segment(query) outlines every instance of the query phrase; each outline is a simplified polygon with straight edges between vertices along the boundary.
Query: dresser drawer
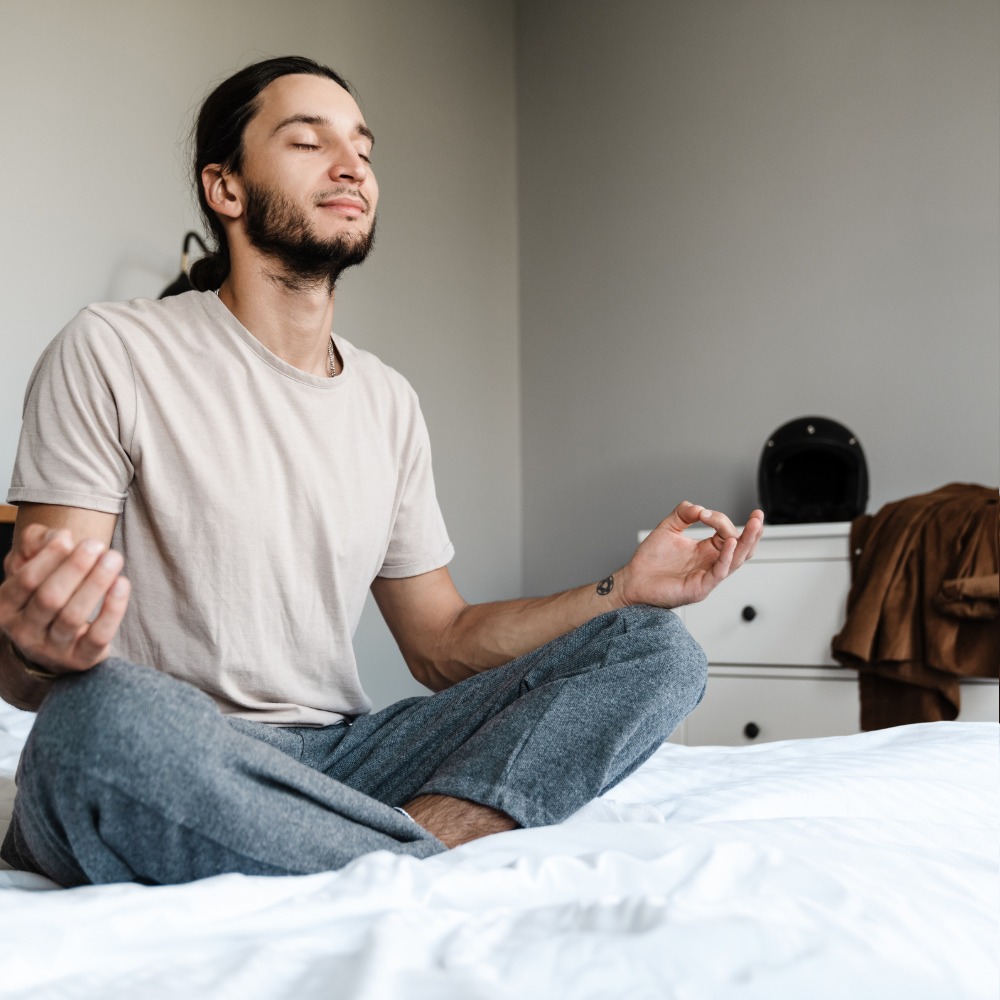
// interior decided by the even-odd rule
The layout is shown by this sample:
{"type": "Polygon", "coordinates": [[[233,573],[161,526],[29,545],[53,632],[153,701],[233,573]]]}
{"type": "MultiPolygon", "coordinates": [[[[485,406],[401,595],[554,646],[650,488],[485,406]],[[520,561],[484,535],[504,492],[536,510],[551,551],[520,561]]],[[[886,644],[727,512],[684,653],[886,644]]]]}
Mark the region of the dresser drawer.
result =
{"type": "Polygon", "coordinates": [[[712,671],[703,703],[685,721],[681,737],[687,745],[741,745],[787,739],[845,735],[858,732],[860,712],[857,678],[853,672],[834,673],[829,677],[801,676],[738,676],[719,674],[712,671]]]}
{"type": "MultiPolygon", "coordinates": [[[[860,699],[856,672],[845,669],[734,667],[712,667],[704,700],[671,737],[671,741],[693,745],[741,745],[779,740],[852,734],[860,730],[860,699]]],[[[1000,686],[992,680],[970,679],[961,683],[960,722],[997,722],[1000,709],[1000,686]]]]}
{"type": "Polygon", "coordinates": [[[846,598],[850,584],[850,566],[846,558],[822,561],[750,562],[718,587],[705,602],[684,607],[683,617],[690,632],[703,647],[711,663],[797,665],[829,665],[835,663],[830,655],[830,640],[841,630],[846,612],[846,598]]]}

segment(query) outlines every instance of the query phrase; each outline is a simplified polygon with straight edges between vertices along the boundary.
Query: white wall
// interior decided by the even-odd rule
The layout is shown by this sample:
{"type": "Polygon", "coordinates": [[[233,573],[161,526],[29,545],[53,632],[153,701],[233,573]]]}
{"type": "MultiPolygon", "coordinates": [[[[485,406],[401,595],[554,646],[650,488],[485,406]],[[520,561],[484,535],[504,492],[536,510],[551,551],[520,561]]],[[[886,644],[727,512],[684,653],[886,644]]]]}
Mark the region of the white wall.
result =
{"type": "MultiPolygon", "coordinates": [[[[198,221],[187,178],[187,133],[200,100],[214,84],[244,64],[271,55],[297,53],[331,64],[355,84],[378,141],[375,164],[382,192],[377,250],[363,269],[345,276],[338,291],[337,330],[405,372],[420,394],[434,445],[439,496],[459,555],[451,568],[460,587],[472,600],[508,596],[520,589],[520,484],[512,5],[506,0],[284,0],[237,0],[149,2],[142,0],[0,0],[0,134],[3,138],[0,185],[4,193],[0,261],[3,364],[0,368],[0,473],[8,482],[18,435],[22,390],[40,349],[82,305],[97,300],[156,295],[177,273],[182,235],[198,221]]],[[[359,657],[377,705],[416,689],[378,617],[368,613],[358,636],[359,657]]]]}
{"type": "Polygon", "coordinates": [[[787,420],[810,413],[837,418],[857,433],[867,454],[872,487],[870,508],[956,480],[999,484],[998,370],[1000,366],[998,123],[1000,119],[1000,6],[993,0],[667,0],[609,3],[594,0],[523,0],[517,10],[525,569],[527,590],[541,592],[605,575],[628,557],[638,529],[649,527],[684,497],[744,516],[756,502],[756,465],[767,435],[787,420]]]}

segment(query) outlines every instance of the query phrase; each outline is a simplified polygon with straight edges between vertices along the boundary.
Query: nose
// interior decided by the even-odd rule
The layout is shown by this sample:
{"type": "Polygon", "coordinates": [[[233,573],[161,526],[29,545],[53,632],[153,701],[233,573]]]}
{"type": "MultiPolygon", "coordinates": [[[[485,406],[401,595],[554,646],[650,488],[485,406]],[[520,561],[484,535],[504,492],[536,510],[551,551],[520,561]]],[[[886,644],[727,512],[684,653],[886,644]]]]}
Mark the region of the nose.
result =
{"type": "Polygon", "coordinates": [[[360,184],[365,180],[369,172],[369,166],[365,159],[359,154],[351,143],[338,148],[330,168],[330,177],[335,180],[347,180],[360,184]]]}

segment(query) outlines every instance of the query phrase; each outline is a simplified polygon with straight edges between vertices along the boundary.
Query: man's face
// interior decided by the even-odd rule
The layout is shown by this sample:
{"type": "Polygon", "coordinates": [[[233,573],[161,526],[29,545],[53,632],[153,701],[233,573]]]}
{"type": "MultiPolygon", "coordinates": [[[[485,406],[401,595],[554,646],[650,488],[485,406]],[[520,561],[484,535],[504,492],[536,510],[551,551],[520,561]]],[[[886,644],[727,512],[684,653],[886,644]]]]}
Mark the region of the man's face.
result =
{"type": "Polygon", "coordinates": [[[331,290],[342,269],[362,262],[370,251],[374,235],[378,188],[371,166],[372,137],[354,100],[342,87],[326,77],[292,75],[279,78],[262,91],[259,110],[243,133],[244,159],[241,177],[244,188],[244,224],[249,242],[281,265],[282,279],[294,283],[324,280],[331,290]]]}

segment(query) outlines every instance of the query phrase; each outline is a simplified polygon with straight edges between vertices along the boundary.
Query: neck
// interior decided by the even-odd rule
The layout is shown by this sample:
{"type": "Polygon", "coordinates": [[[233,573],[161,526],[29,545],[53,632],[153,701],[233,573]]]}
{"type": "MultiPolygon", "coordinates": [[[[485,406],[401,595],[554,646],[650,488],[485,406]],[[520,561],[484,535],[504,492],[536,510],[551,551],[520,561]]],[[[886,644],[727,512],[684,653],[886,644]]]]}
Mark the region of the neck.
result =
{"type": "Polygon", "coordinates": [[[246,329],[270,351],[289,364],[305,372],[321,376],[330,374],[328,350],[334,315],[334,293],[322,283],[301,287],[274,277],[264,270],[260,260],[242,266],[234,259],[232,269],[219,291],[219,298],[246,329]]]}

